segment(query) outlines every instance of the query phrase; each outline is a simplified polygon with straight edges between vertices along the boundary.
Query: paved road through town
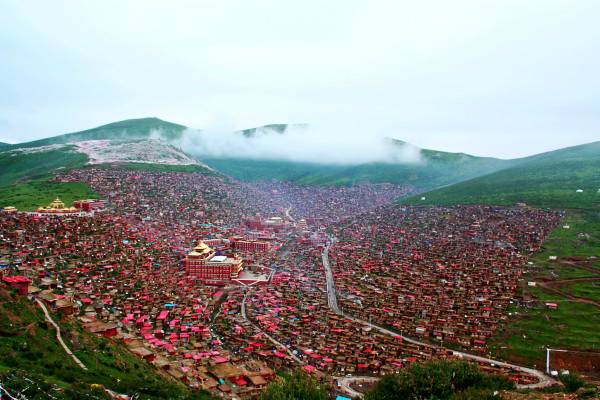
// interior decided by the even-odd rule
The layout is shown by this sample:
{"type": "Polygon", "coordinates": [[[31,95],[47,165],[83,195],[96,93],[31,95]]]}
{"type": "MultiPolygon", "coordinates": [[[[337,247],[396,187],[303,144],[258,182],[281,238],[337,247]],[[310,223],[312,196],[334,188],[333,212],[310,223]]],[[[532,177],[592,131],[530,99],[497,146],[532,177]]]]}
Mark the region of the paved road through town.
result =
{"type": "Polygon", "coordinates": [[[246,300],[248,295],[248,291],[246,291],[241,306],[241,313],[243,318],[257,329],[268,339],[279,348],[284,349],[290,356],[293,360],[302,365],[304,364],[290,349],[262,330],[247,318],[246,309],[246,300]]]}

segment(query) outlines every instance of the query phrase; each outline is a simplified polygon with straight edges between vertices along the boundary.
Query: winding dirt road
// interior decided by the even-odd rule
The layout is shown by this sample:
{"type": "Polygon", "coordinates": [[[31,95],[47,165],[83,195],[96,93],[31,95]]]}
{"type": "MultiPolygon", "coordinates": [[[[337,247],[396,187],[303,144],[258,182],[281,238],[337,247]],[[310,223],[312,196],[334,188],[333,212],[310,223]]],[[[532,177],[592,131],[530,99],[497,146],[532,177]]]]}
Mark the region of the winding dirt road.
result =
{"type": "Polygon", "coordinates": [[[43,312],[47,321],[55,328],[56,332],[56,337],[59,343],[67,354],[68,354],[79,367],[87,371],[87,368],[75,355],[69,348],[65,343],[62,338],[60,327],[55,322],[50,315],[44,303],[36,298],[35,302],[39,305],[43,312]]]}

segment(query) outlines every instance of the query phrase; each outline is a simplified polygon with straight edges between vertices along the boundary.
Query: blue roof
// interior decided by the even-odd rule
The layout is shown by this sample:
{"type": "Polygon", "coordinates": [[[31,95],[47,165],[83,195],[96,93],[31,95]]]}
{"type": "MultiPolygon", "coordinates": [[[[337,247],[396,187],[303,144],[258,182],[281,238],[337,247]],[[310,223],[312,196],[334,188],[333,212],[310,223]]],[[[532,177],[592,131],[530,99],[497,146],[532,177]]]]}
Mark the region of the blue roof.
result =
{"type": "Polygon", "coordinates": [[[351,399],[350,398],[339,395],[336,398],[336,400],[353,400],[351,399]]]}

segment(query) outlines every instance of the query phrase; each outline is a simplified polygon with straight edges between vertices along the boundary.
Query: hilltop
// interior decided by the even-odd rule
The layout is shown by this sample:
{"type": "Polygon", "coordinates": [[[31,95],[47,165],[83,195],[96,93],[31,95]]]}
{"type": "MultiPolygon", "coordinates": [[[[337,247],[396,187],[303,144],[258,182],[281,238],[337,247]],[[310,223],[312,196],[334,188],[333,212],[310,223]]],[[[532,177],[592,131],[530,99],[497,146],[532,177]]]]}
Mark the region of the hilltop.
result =
{"type": "Polygon", "coordinates": [[[87,130],[19,144],[14,144],[0,147],[0,207],[9,205],[24,209],[31,209],[47,203],[59,195],[68,204],[77,199],[97,197],[85,184],[55,182],[51,179],[56,174],[77,168],[85,168],[92,165],[96,166],[143,170],[194,172],[209,174],[216,173],[212,169],[189,155],[171,142],[180,136],[185,127],[160,120],[156,118],[146,118],[118,122],[87,130]]]}
{"type": "Polygon", "coordinates": [[[23,143],[8,145],[0,148],[0,186],[14,183],[22,178],[34,178],[63,169],[79,168],[89,164],[101,164],[130,163],[154,165],[172,166],[176,169],[182,166],[194,166],[197,171],[210,172],[208,167],[187,154],[175,144],[187,127],[155,118],[140,118],[121,121],[86,130],[23,143]]]}
{"type": "Polygon", "coordinates": [[[185,126],[161,120],[157,118],[152,117],[148,118],[130,119],[107,124],[94,128],[78,132],[69,133],[24,143],[9,145],[10,149],[26,147],[37,147],[58,144],[62,144],[92,140],[119,140],[148,139],[153,138],[168,141],[179,139],[186,128],[185,126]]]}
{"type": "Polygon", "coordinates": [[[600,203],[600,141],[544,153],[522,159],[517,164],[506,169],[481,176],[470,180],[445,187],[405,200],[406,204],[436,205],[477,204],[509,205],[521,202],[540,207],[579,209],[596,209],[600,203]]]}
{"type": "MultiPolygon", "coordinates": [[[[406,163],[379,162],[351,165],[299,162],[280,160],[264,160],[234,157],[208,157],[202,154],[189,155],[183,146],[187,128],[183,125],[152,118],[140,118],[116,122],[94,128],[30,142],[5,146],[0,151],[0,186],[11,184],[23,179],[31,179],[64,169],[79,168],[91,163],[101,163],[123,165],[135,164],[140,169],[172,168],[178,170],[214,173],[210,168],[237,179],[246,181],[281,180],[303,185],[348,185],[364,182],[410,185],[421,191],[437,190],[426,195],[427,200],[423,202],[419,198],[411,199],[412,203],[423,204],[494,203],[507,204],[523,201],[542,206],[559,206],[563,204],[580,203],[579,207],[588,205],[595,200],[595,193],[600,186],[597,170],[600,144],[596,143],[568,148],[519,159],[507,160],[427,149],[417,149],[421,161],[406,163]],[[572,195],[577,188],[585,191],[577,197],[572,195]]],[[[307,126],[303,124],[271,124],[237,131],[248,139],[250,147],[254,138],[270,135],[285,135],[290,127],[307,126]]],[[[388,141],[392,152],[402,152],[402,146],[411,146],[400,140],[392,139],[388,141]]]]}

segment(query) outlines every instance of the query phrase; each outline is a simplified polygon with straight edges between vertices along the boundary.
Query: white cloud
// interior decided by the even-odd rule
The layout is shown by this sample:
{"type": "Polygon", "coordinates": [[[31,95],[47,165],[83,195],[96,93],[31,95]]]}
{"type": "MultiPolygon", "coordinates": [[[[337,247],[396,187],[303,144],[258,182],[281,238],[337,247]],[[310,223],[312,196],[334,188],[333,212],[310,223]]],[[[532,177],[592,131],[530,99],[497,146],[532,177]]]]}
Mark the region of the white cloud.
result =
{"type": "Polygon", "coordinates": [[[202,158],[238,158],[280,160],[315,163],[352,165],[375,162],[398,163],[418,163],[422,161],[419,148],[409,144],[395,145],[381,132],[374,132],[369,127],[349,126],[342,124],[333,125],[293,125],[288,127],[283,134],[269,128],[259,129],[250,137],[234,131],[228,126],[215,126],[200,130],[185,130],[180,146],[186,151],[202,158]]]}

